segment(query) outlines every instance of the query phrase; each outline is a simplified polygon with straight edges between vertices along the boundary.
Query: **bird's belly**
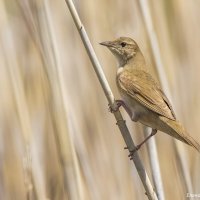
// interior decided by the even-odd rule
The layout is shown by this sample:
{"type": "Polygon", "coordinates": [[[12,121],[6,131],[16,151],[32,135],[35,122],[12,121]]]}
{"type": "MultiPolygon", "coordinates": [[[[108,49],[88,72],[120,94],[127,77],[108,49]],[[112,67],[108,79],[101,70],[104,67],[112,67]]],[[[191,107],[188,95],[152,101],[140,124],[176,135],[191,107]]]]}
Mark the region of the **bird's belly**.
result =
{"type": "Polygon", "coordinates": [[[145,113],[147,109],[141,104],[133,98],[130,98],[130,97],[126,95],[122,95],[122,98],[127,107],[132,111],[130,112],[141,115],[145,114],[145,113]]]}
{"type": "Polygon", "coordinates": [[[138,121],[143,124],[149,127],[156,128],[154,129],[159,129],[159,115],[152,111],[147,108],[140,103],[136,100],[135,99],[130,97],[126,95],[122,95],[122,98],[124,102],[134,116],[138,116],[138,121]]]}

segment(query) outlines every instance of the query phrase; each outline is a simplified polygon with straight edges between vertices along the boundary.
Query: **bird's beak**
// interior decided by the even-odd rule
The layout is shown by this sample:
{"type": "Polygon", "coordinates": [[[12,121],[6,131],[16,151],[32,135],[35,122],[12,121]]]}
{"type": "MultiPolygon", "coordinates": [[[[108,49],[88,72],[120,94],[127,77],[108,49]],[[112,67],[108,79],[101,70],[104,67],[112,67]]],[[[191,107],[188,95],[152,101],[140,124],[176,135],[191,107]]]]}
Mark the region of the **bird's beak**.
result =
{"type": "Polygon", "coordinates": [[[108,47],[112,47],[112,45],[113,47],[112,42],[108,41],[104,41],[106,42],[102,42],[98,44],[108,47]]]}

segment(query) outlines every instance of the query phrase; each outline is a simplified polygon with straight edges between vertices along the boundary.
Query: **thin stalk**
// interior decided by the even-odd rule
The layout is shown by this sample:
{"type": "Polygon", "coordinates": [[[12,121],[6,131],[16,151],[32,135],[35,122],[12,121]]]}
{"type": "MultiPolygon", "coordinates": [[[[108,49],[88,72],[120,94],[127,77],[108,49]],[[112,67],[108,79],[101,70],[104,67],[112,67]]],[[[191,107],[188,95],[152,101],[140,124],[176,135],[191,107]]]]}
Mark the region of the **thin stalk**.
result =
{"type": "MultiPolygon", "coordinates": [[[[172,99],[170,91],[169,86],[164,68],[164,66],[161,58],[159,45],[155,30],[154,29],[153,23],[151,15],[149,8],[148,0],[138,0],[138,2],[142,17],[145,25],[146,31],[149,37],[149,40],[152,51],[156,65],[156,68],[159,80],[164,91],[170,100],[172,99]]],[[[177,156],[179,157],[180,164],[180,168],[184,178],[183,177],[186,187],[186,191],[192,191],[192,187],[191,180],[189,173],[189,168],[187,163],[185,162],[186,158],[185,159],[186,154],[180,153],[180,151],[179,145],[183,145],[178,143],[176,140],[172,140],[174,141],[175,151],[177,152],[177,156]]],[[[181,151],[183,151],[182,147],[181,151]]]]}
{"type": "MultiPolygon", "coordinates": [[[[156,143],[155,137],[152,137],[147,143],[148,154],[150,159],[150,165],[152,170],[153,176],[153,180],[158,198],[160,200],[164,200],[165,198],[163,189],[163,185],[161,176],[159,162],[158,157],[158,153],[156,143]]],[[[145,137],[151,133],[151,129],[149,127],[145,127],[144,129],[144,133],[145,137]]]]}
{"type": "MultiPolygon", "coordinates": [[[[60,134],[58,131],[58,136],[57,140],[59,140],[59,142],[58,149],[61,162],[62,169],[64,174],[64,180],[65,186],[67,189],[67,185],[71,185],[69,189],[73,190],[76,188],[78,194],[77,195],[79,199],[87,199],[85,192],[82,186],[83,184],[79,165],[77,156],[75,152],[75,148],[70,134],[65,132],[60,131],[60,134]],[[68,163],[67,165],[67,159],[73,160],[72,161],[72,165],[73,165],[72,169],[74,169],[73,174],[75,175],[76,179],[74,179],[74,184],[72,184],[72,181],[68,179],[69,175],[68,169],[69,165],[68,163]],[[71,158],[65,158],[67,154],[71,158]],[[71,184],[69,184],[69,181],[71,181],[71,184]],[[63,144],[64,142],[65,140],[65,144],[63,144]]],[[[47,32],[49,40],[49,46],[52,56],[52,71],[49,70],[50,75],[51,73],[50,79],[52,86],[53,84],[55,88],[54,90],[58,92],[59,96],[57,101],[59,101],[58,103],[62,105],[63,109],[63,116],[65,124],[68,124],[67,115],[67,102],[65,98],[66,94],[65,93],[65,88],[63,74],[61,68],[60,60],[59,55],[56,39],[55,33],[53,27],[51,16],[51,13],[48,0],[44,0],[44,20],[46,24],[47,32]]],[[[68,127],[65,128],[68,130],[68,127]]],[[[70,192],[68,189],[68,193],[70,192]]],[[[72,173],[72,171],[69,172],[72,173]]]]}
{"type": "MultiPolygon", "coordinates": [[[[100,83],[107,99],[112,108],[116,108],[116,103],[113,94],[104,74],[101,66],[97,58],[84,27],[82,24],[72,0],[65,0],[72,16],[75,24],[80,35],[92,64],[97,76],[100,83]]],[[[136,152],[133,157],[133,161],[137,170],[137,171],[145,189],[147,195],[149,200],[157,199],[157,197],[154,191],[147,174],[145,169],[137,152],[136,152]]],[[[125,121],[122,117],[120,111],[118,111],[113,113],[117,122],[117,124],[120,130],[124,140],[129,150],[130,151],[135,149],[135,145],[132,139],[129,131],[126,125],[125,121]]]]}
{"type": "Polygon", "coordinates": [[[13,95],[19,122],[22,136],[23,140],[23,149],[24,153],[22,161],[23,163],[24,180],[24,184],[26,189],[26,194],[27,198],[31,199],[35,196],[36,200],[43,197],[44,196],[42,191],[36,189],[39,184],[35,175],[33,166],[32,161],[32,154],[30,146],[30,138],[32,135],[32,131],[30,119],[30,115],[26,99],[26,97],[23,85],[22,79],[17,62],[16,48],[14,42],[12,31],[10,27],[9,28],[10,24],[8,24],[8,28],[7,32],[6,39],[2,40],[1,47],[3,49],[6,65],[8,69],[10,81],[10,83],[12,87],[12,91],[13,95]],[[36,194],[33,193],[36,192],[36,194]]]}

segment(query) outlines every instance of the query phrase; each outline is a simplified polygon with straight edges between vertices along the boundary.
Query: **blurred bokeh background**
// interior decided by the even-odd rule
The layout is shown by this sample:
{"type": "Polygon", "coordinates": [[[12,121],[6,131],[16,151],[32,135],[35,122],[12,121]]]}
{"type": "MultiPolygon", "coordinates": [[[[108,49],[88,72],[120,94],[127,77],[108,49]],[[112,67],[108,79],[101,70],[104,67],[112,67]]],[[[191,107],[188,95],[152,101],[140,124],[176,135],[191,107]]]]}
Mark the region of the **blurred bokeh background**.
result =
{"type": "MultiPolygon", "coordinates": [[[[115,200],[146,199],[143,187],[133,164],[127,157],[128,152],[123,149],[125,145],[112,115],[108,110],[107,102],[76,29],[64,0],[56,1],[46,0],[0,0],[0,7],[0,140],[0,200],[22,200],[26,199],[35,200],[63,200],[67,199],[78,200],[115,200]]],[[[200,2],[195,0],[186,1],[182,0],[152,0],[148,5],[159,44],[161,56],[172,96],[172,101],[179,119],[194,138],[200,142],[200,94],[199,90],[200,82],[200,14],[199,10],[200,2]]],[[[120,36],[128,36],[134,38],[139,44],[154,75],[156,76],[155,64],[149,44],[149,37],[146,31],[138,1],[103,0],[99,1],[87,0],[83,1],[75,0],[75,4],[115,96],[120,98],[115,83],[116,64],[115,60],[108,50],[102,47],[98,43],[107,40],[111,40],[120,36]]],[[[183,183],[184,177],[180,171],[179,162],[173,146],[172,139],[167,135],[159,132],[155,137],[158,151],[161,172],[166,199],[185,199],[188,193],[200,193],[200,158],[198,153],[186,145],[181,146],[181,152],[185,157],[191,179],[193,191],[188,191],[183,183]]],[[[139,143],[144,137],[141,126],[130,121],[126,113],[122,111],[135,142],[139,143]]],[[[145,145],[139,152],[145,167],[151,179],[151,172],[147,150],[145,145]]]]}

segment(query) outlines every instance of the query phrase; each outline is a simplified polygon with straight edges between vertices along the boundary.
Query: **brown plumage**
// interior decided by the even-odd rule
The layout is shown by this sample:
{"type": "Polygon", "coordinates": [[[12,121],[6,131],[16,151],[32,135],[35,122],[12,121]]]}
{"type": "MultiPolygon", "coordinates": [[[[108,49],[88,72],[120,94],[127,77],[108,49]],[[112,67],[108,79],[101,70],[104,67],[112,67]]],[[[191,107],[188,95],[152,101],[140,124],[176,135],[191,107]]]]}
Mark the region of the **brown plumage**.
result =
{"type": "Polygon", "coordinates": [[[130,38],[122,37],[116,40],[100,43],[103,45],[108,47],[118,60],[118,69],[116,78],[116,82],[124,103],[123,105],[133,121],[138,121],[145,125],[150,127],[154,129],[162,131],[191,146],[192,146],[200,152],[200,145],[190,136],[187,133],[181,124],[177,120],[171,105],[168,99],[157,82],[148,71],[144,58],[138,46],[135,41],[130,38]]]}
{"type": "Polygon", "coordinates": [[[117,82],[119,87],[119,89],[121,89],[133,98],[151,110],[170,119],[175,120],[175,115],[169,102],[169,101],[165,95],[162,91],[157,83],[152,77],[150,74],[142,70],[132,69],[127,69],[129,70],[124,70],[123,73],[118,74],[117,78],[117,82]]]}

